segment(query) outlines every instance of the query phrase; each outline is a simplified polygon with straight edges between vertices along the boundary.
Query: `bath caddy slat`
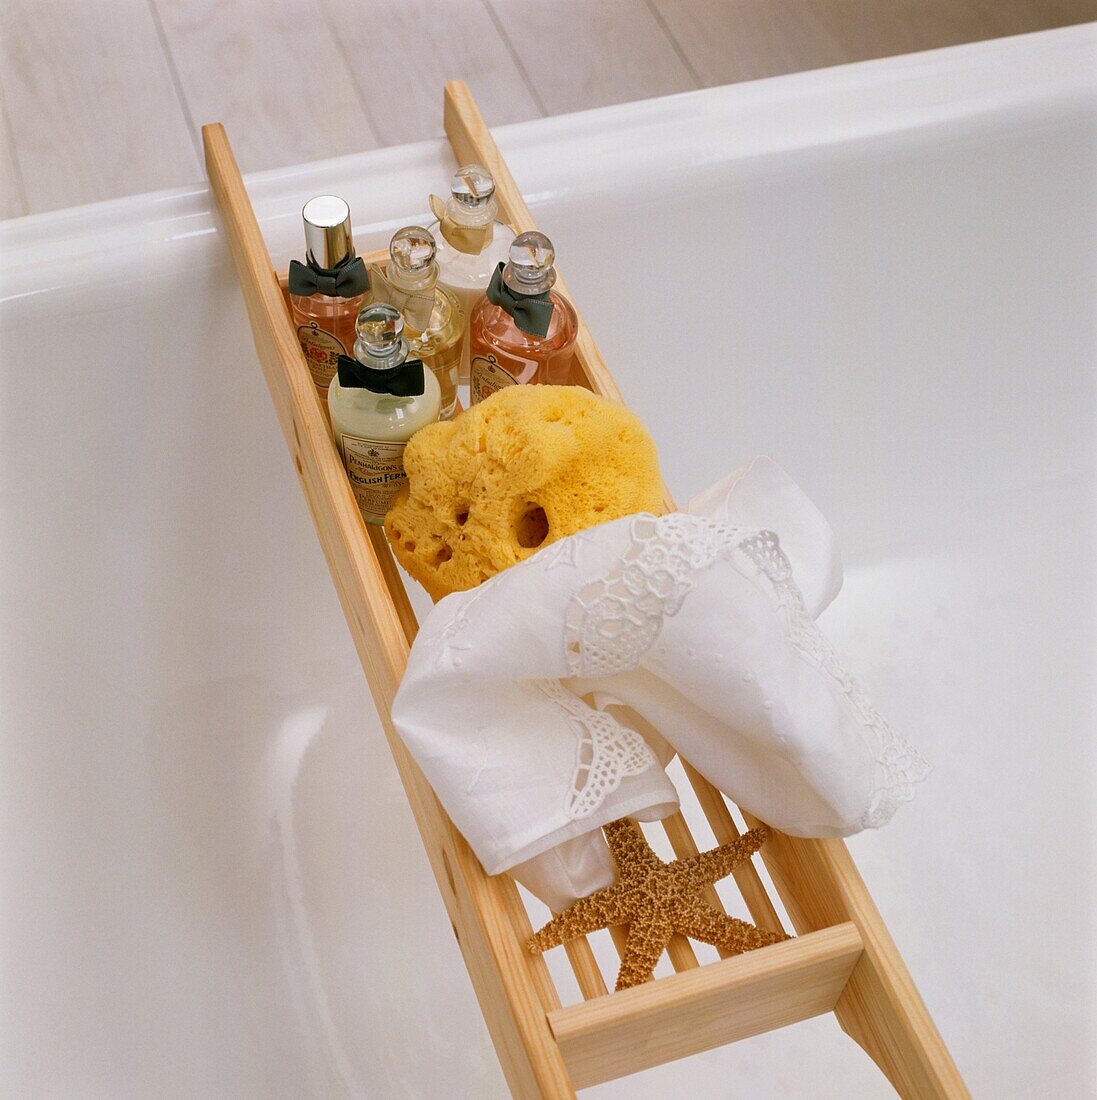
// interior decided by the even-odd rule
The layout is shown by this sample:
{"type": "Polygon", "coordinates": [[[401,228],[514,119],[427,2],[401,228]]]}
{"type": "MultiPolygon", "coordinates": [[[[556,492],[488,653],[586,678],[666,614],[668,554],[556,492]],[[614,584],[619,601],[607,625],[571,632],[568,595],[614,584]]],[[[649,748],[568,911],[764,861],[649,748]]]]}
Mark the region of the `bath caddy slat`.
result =
{"type": "MultiPolygon", "coordinates": [[[[670,954],[676,973],[635,989],[612,994],[586,939],[565,949],[584,1001],[564,1007],[544,959],[524,950],[532,924],[518,890],[509,876],[488,877],[449,819],[391,724],[391,705],[418,625],[399,572],[380,530],[362,523],[295,334],[279,278],[274,270],[223,127],[203,127],[207,171],[238,273],[259,359],[393,756],[510,1090],[519,1099],[574,1097],[577,1089],[831,1011],[906,1098],[951,1098],[969,1095],[843,843],[836,841],[806,841],[775,834],[761,854],[797,936],[789,942],[701,965],[688,939],[672,944],[670,954]]],[[[532,216],[464,83],[446,85],[443,122],[457,161],[483,163],[495,176],[502,217],[518,232],[535,228],[532,216]]],[[[616,401],[622,398],[581,316],[571,380],[616,401]]],[[[724,797],[683,760],[686,774],[718,842],[729,840],[739,832],[724,797]]],[[[745,864],[734,877],[754,921],[779,930],[779,913],[753,864],[745,864]]],[[[690,852],[697,845],[683,816],[664,825],[675,851],[690,852]]],[[[610,929],[619,948],[625,930],[610,929]]]]}
{"type": "Polygon", "coordinates": [[[576,1087],[582,1088],[832,1011],[862,953],[862,940],[855,926],[848,922],[739,957],[733,965],[713,964],[550,1013],[550,1022],[576,1087]]]}

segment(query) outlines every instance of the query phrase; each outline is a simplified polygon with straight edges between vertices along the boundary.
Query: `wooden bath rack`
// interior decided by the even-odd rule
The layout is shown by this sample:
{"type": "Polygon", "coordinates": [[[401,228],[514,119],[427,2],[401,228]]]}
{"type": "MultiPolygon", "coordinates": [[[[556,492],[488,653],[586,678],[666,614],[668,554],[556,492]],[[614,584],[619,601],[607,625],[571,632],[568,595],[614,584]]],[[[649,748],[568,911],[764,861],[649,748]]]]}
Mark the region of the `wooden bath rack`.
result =
{"type": "MultiPolygon", "coordinates": [[[[761,854],[796,934],[794,939],[756,951],[699,966],[692,944],[679,936],[668,949],[676,973],[619,993],[610,993],[588,941],[577,940],[565,947],[584,1001],[564,1007],[544,959],[525,950],[532,922],[510,876],[489,877],[450,820],[391,724],[390,709],[418,625],[399,572],[380,529],[362,522],[287,310],[284,280],[275,271],[222,125],[203,127],[207,174],[224,223],[248,312],[258,356],[391,750],[510,1090],[516,1098],[566,1098],[591,1085],[832,1011],[845,1031],[873,1058],[901,1096],[915,1098],[966,1097],[966,1088],[843,842],[832,840],[803,840],[775,833],[761,854]]],[[[483,164],[495,177],[501,217],[519,233],[537,226],[465,84],[456,81],[445,86],[444,127],[458,162],[483,164]]],[[[622,397],[581,317],[573,367],[573,381],[617,402],[622,397]]],[[[684,761],[683,765],[718,844],[739,834],[725,797],[684,761]]],[[[780,930],[779,915],[753,863],[739,867],[734,878],[754,922],[780,930]]],[[[698,848],[680,812],[662,823],[677,857],[692,855],[698,848]]],[[[367,263],[386,261],[386,251],[365,256],[367,263]]]]}

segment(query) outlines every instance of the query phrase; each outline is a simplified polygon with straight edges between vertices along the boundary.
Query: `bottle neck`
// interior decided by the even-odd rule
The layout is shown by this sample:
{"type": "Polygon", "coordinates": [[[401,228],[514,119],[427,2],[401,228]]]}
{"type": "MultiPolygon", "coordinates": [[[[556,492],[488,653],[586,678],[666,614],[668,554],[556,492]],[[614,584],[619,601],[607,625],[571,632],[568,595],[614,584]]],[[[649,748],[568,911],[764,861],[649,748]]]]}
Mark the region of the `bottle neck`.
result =
{"type": "Polygon", "coordinates": [[[490,225],[496,220],[498,212],[498,205],[494,196],[486,202],[474,207],[467,206],[452,197],[445,203],[445,216],[456,225],[461,227],[474,228],[490,225]]]}
{"type": "Polygon", "coordinates": [[[356,341],[354,347],[354,357],[364,368],[381,371],[387,371],[399,366],[406,360],[409,350],[407,342],[401,338],[388,354],[374,352],[360,337],[356,341]]]}
{"type": "Polygon", "coordinates": [[[314,254],[311,249],[306,249],[306,262],[309,267],[318,272],[326,272],[335,271],[352,261],[355,257],[353,251],[345,253],[336,260],[330,267],[326,267],[317,258],[314,254]]]}
{"type": "Polygon", "coordinates": [[[471,255],[479,255],[492,243],[498,206],[494,197],[479,207],[468,207],[451,197],[445,204],[444,210],[439,220],[439,230],[444,239],[456,250],[471,255]]]}
{"type": "Polygon", "coordinates": [[[550,267],[538,273],[522,272],[511,263],[507,263],[504,267],[502,275],[503,282],[514,294],[525,297],[530,297],[546,294],[554,285],[556,280],[555,269],[550,267]]]}
{"type": "Polygon", "coordinates": [[[385,272],[387,279],[395,288],[409,292],[423,293],[433,290],[437,283],[439,276],[439,269],[437,263],[432,263],[421,273],[409,272],[401,268],[390,260],[385,272]]]}

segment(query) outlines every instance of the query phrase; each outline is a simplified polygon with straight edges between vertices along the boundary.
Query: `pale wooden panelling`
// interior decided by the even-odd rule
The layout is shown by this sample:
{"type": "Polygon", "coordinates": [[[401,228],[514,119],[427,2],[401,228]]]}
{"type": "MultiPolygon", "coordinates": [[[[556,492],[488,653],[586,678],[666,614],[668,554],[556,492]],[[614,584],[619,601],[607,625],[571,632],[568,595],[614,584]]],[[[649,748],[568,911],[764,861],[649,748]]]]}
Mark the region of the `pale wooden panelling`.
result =
{"type": "Polygon", "coordinates": [[[1097,0],[611,0],[172,0],[6,0],[0,7],[0,91],[6,94],[11,140],[0,131],[0,218],[193,182],[201,178],[194,143],[196,127],[213,117],[227,122],[246,171],[294,163],[437,135],[436,88],[444,80],[461,77],[470,83],[495,124],[730,82],[1097,19],[1097,0]]]}
{"type": "Polygon", "coordinates": [[[30,213],[201,180],[202,170],[151,12],[144,0],[3,0],[0,45],[0,77],[30,213]]]}
{"type": "Polygon", "coordinates": [[[954,0],[923,0],[919,3],[893,3],[882,5],[871,0],[845,0],[845,3],[820,4],[820,22],[853,60],[924,50],[994,37],[1024,33],[1097,19],[1097,0],[995,0],[989,3],[958,3],[954,0]]]}
{"type": "Polygon", "coordinates": [[[398,144],[442,135],[437,89],[446,81],[460,79],[467,82],[496,125],[539,117],[543,112],[488,10],[475,0],[358,0],[351,6],[342,0],[322,0],[330,26],[339,30],[362,101],[368,105],[382,144],[398,144]]]}
{"type": "Polygon", "coordinates": [[[0,219],[13,218],[27,213],[26,202],[22,181],[19,174],[2,94],[0,91],[0,219]]]}
{"type": "Polygon", "coordinates": [[[317,0],[190,0],[186,3],[154,0],[190,115],[196,126],[215,118],[223,122],[232,137],[242,171],[255,171],[366,150],[381,143],[360,100],[340,43],[330,29],[317,0]]]}
{"type": "MultiPolygon", "coordinates": [[[[854,61],[937,48],[1001,36],[1023,33],[1097,18],[1097,0],[996,0],[992,3],[958,3],[954,0],[920,0],[918,4],[896,2],[881,4],[874,0],[845,0],[839,2],[816,4],[818,27],[835,45],[844,61],[854,61]]],[[[809,62],[801,67],[813,67],[809,62]]]]}
{"type": "Polygon", "coordinates": [[[1005,0],[999,3],[950,0],[920,0],[916,3],[899,0],[746,0],[650,0],[706,85],[710,86],[951,45],[1097,19],[1097,0],[1005,0]]]}
{"type": "Polygon", "coordinates": [[[668,30],[680,44],[705,85],[710,86],[765,77],[782,73],[837,64],[846,59],[838,44],[821,29],[818,3],[804,3],[797,0],[769,0],[765,3],[728,2],[724,0],[652,0],[668,30]]]}
{"type": "Polygon", "coordinates": [[[549,115],[696,89],[698,83],[645,0],[607,0],[594,4],[581,0],[490,0],[498,19],[549,115]]]}

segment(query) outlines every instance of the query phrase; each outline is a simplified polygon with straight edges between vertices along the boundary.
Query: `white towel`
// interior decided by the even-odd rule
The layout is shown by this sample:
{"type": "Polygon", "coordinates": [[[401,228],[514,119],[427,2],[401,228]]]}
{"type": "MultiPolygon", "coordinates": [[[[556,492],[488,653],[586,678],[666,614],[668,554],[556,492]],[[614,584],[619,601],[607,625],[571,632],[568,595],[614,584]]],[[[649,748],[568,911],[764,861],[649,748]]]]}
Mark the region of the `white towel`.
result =
{"type": "Polygon", "coordinates": [[[838,837],[885,823],[928,770],[922,758],[886,724],[842,667],[813,621],[840,588],[841,572],[831,528],[803,493],[774,463],[760,458],[690,503],[691,513],[628,516],[561,540],[476,588],[441,600],[423,624],[393,707],[393,721],[449,813],[490,874],[510,870],[555,910],[611,881],[612,871],[598,826],[625,815],[651,820],[674,811],[678,798],[663,768],[673,747],[743,808],[789,834],[838,837]]]}

